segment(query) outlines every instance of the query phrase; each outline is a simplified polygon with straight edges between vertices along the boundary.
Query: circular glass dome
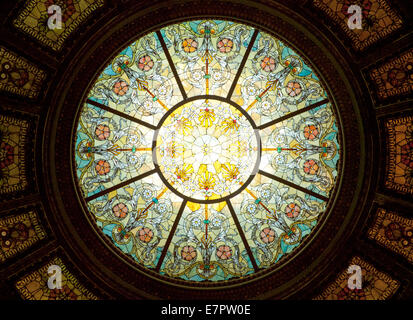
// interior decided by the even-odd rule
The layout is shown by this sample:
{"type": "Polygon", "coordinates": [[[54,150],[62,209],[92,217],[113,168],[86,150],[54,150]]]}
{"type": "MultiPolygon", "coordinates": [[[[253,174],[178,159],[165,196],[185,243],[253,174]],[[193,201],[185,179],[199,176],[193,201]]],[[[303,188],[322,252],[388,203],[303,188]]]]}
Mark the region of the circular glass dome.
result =
{"type": "Polygon", "coordinates": [[[138,264],[163,276],[189,282],[230,280],[251,275],[263,269],[269,269],[297,249],[315,228],[325,214],[331,192],[335,185],[339,158],[339,130],[328,95],[310,66],[296,53],[281,41],[266,33],[245,25],[228,21],[204,20],[174,24],[140,38],[117,54],[96,80],[79,115],[74,148],[75,168],[78,184],[88,209],[96,224],[120,251],[132,257],[138,264]]]}

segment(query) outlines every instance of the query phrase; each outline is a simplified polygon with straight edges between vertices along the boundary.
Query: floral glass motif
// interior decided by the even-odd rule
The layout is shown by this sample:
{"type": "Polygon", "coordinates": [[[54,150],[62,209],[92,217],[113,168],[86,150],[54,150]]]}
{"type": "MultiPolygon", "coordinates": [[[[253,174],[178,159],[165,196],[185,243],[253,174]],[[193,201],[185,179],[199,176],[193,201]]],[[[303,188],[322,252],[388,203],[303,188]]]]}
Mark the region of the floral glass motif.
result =
{"type": "Polygon", "coordinates": [[[77,178],[88,208],[102,232],[110,238],[117,248],[141,265],[166,277],[190,281],[223,281],[251,275],[259,270],[271,267],[299,247],[322,218],[338,176],[338,164],[340,156],[339,130],[328,95],[310,66],[296,53],[275,37],[245,25],[221,20],[203,20],[174,24],[140,38],[117,54],[95,81],[80,114],[74,150],[77,178]]]}

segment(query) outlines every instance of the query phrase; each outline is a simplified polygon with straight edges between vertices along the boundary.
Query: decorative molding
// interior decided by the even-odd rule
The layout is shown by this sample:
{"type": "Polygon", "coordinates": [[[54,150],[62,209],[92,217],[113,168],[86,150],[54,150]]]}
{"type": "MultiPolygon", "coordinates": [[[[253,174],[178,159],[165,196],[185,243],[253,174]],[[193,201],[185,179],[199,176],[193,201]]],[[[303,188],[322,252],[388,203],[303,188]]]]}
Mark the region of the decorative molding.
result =
{"type": "Polygon", "coordinates": [[[369,73],[371,81],[373,81],[375,86],[375,93],[380,101],[392,96],[398,96],[399,100],[403,96],[410,94],[413,90],[413,49],[411,49],[394,58],[387,62],[380,65],[380,66],[373,69],[369,73]]]}
{"type": "Polygon", "coordinates": [[[97,0],[93,1],[89,0],[77,0],[79,1],[67,0],[63,1],[49,0],[44,1],[38,0],[28,0],[23,8],[13,22],[14,26],[28,34],[44,45],[52,48],[53,50],[58,51],[62,50],[65,40],[77,29],[79,25],[85,21],[90,14],[98,8],[104,5],[105,0],[97,0]],[[53,5],[61,5],[64,4],[62,11],[62,29],[58,29],[52,30],[48,28],[48,23],[49,15],[47,11],[48,6],[53,5]]]}
{"type": "Polygon", "coordinates": [[[46,234],[37,214],[35,211],[31,210],[31,211],[5,218],[0,218],[0,262],[4,262],[9,258],[18,254],[19,253],[24,251],[40,240],[45,238],[46,234]]]}
{"type": "Polygon", "coordinates": [[[413,160],[410,158],[413,151],[413,116],[407,116],[399,118],[387,120],[385,124],[387,137],[387,155],[385,187],[402,194],[413,194],[413,160]]]}
{"type": "Polygon", "coordinates": [[[377,211],[374,223],[368,231],[368,238],[375,241],[381,245],[405,257],[409,262],[413,264],[413,219],[405,218],[398,215],[394,212],[390,212],[380,207],[377,211]]]}
{"type": "Polygon", "coordinates": [[[351,259],[348,265],[355,265],[361,267],[362,277],[361,289],[350,289],[348,286],[348,280],[351,275],[346,270],[342,271],[335,281],[330,285],[319,295],[314,298],[314,300],[385,300],[390,298],[400,288],[400,282],[391,278],[389,275],[379,271],[373,266],[361,258],[357,256],[351,259]]]}
{"type": "Polygon", "coordinates": [[[61,259],[62,258],[56,257],[36,271],[25,275],[16,282],[15,286],[22,298],[26,300],[97,300],[98,298],[83,286],[77,279],[68,269],[61,259]],[[48,280],[50,276],[48,269],[51,265],[56,265],[60,267],[62,272],[62,289],[50,289],[48,286],[48,280]]]}
{"type": "Polygon", "coordinates": [[[5,48],[0,46],[0,90],[6,91],[15,94],[28,97],[33,99],[39,95],[42,84],[46,76],[45,72],[41,70],[23,58],[5,48]]]}
{"type": "Polygon", "coordinates": [[[0,105],[0,130],[1,134],[0,139],[1,156],[0,161],[0,170],[1,174],[0,179],[0,188],[1,202],[9,201],[23,195],[28,195],[36,192],[36,188],[34,176],[34,155],[33,150],[35,139],[35,135],[38,117],[9,110],[1,109],[0,105]]]}
{"type": "Polygon", "coordinates": [[[1,133],[0,140],[0,149],[1,153],[0,164],[1,175],[0,178],[0,193],[2,195],[16,192],[25,189],[28,184],[26,176],[26,161],[25,157],[27,140],[27,130],[29,126],[27,121],[0,114],[1,133]]]}
{"type": "Polygon", "coordinates": [[[342,32],[350,39],[355,50],[362,51],[366,49],[374,43],[388,36],[388,35],[401,28],[403,23],[400,17],[393,8],[389,6],[387,0],[366,0],[368,1],[356,0],[352,1],[348,0],[313,0],[313,6],[321,11],[325,14],[335,23],[340,27],[342,32]],[[351,14],[347,14],[347,9],[352,5],[359,5],[362,10],[362,29],[350,29],[347,24],[348,18],[351,14]]]}

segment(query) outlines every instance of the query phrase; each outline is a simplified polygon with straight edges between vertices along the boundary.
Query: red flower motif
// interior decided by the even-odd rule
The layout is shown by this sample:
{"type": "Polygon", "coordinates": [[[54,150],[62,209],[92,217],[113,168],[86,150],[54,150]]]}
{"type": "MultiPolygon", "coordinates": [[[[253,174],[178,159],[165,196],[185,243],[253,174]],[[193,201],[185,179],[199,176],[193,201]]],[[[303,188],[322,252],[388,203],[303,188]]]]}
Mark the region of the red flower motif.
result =
{"type": "Polygon", "coordinates": [[[190,261],[194,259],[197,255],[197,253],[194,247],[192,246],[184,246],[182,250],[181,251],[181,257],[186,261],[190,261]]]}
{"type": "Polygon", "coordinates": [[[104,160],[99,160],[95,167],[96,172],[100,175],[104,175],[108,173],[109,173],[110,169],[110,163],[104,160]]]}
{"type": "Polygon", "coordinates": [[[233,47],[233,42],[232,40],[227,38],[224,38],[218,42],[217,47],[219,51],[223,53],[227,53],[231,51],[233,47]]]}
{"type": "Polygon", "coordinates": [[[128,84],[124,81],[119,81],[115,83],[112,89],[115,94],[121,96],[125,95],[128,90],[128,84]]]}
{"type": "Polygon", "coordinates": [[[222,245],[218,247],[217,251],[217,255],[219,259],[225,260],[229,259],[232,255],[232,251],[230,247],[226,245],[222,245]]]}
{"type": "Polygon", "coordinates": [[[154,65],[154,63],[152,59],[149,55],[145,55],[139,59],[138,67],[143,71],[147,72],[147,71],[151,70],[154,65]]]}
{"type": "Polygon", "coordinates": [[[153,236],[153,231],[150,229],[146,227],[142,227],[138,232],[139,239],[143,242],[146,243],[150,242],[153,236]]]}
{"type": "Polygon", "coordinates": [[[27,227],[24,223],[18,223],[14,228],[14,230],[17,232],[12,232],[14,238],[19,239],[17,240],[23,241],[27,240],[29,237],[29,231],[27,227]]]}
{"type": "Polygon", "coordinates": [[[269,72],[273,71],[274,70],[276,66],[276,62],[275,62],[274,58],[270,57],[266,56],[268,57],[263,58],[261,63],[261,67],[264,71],[269,72]]]}
{"type": "Polygon", "coordinates": [[[124,218],[126,215],[128,211],[128,210],[127,206],[123,203],[117,203],[112,209],[113,214],[117,217],[120,218],[124,218]]]}
{"type": "Polygon", "coordinates": [[[267,243],[272,243],[275,239],[275,231],[272,229],[268,227],[267,227],[263,229],[260,234],[261,239],[264,243],[269,244],[267,243]]]}
{"type": "Polygon", "coordinates": [[[363,17],[367,17],[370,11],[372,6],[372,2],[368,0],[364,0],[363,2],[362,11],[363,17]]]}
{"type": "Polygon", "coordinates": [[[286,90],[289,95],[293,97],[298,95],[300,94],[302,90],[301,86],[298,82],[292,81],[290,81],[287,86],[286,90]]]}
{"type": "Polygon", "coordinates": [[[100,124],[96,127],[95,132],[95,133],[98,139],[100,140],[104,140],[108,139],[108,138],[110,134],[110,128],[106,125],[100,124]]]}
{"type": "Polygon", "coordinates": [[[315,175],[318,172],[319,168],[319,167],[316,161],[312,159],[311,160],[307,160],[304,164],[304,172],[307,174],[315,175]]]}
{"type": "Polygon", "coordinates": [[[286,208],[285,210],[287,217],[292,218],[293,218],[297,217],[300,213],[301,209],[298,205],[294,203],[290,203],[286,208]]]}
{"type": "Polygon", "coordinates": [[[309,140],[313,140],[318,136],[319,132],[316,126],[312,125],[311,125],[304,127],[304,134],[305,138],[309,140]]]}

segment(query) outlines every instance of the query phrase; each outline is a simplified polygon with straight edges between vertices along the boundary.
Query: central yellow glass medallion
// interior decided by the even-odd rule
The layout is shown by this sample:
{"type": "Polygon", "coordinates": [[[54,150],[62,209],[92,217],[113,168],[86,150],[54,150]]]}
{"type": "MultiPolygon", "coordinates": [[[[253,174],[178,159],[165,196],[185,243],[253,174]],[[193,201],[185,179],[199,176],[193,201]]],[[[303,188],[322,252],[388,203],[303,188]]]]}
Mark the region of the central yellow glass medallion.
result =
{"type": "Polygon", "coordinates": [[[163,177],[170,185],[174,191],[193,200],[215,200],[227,197],[241,189],[243,185],[253,177],[258,158],[258,137],[250,120],[236,107],[223,101],[202,99],[187,103],[173,109],[165,118],[156,137],[155,160],[163,177]]]}

